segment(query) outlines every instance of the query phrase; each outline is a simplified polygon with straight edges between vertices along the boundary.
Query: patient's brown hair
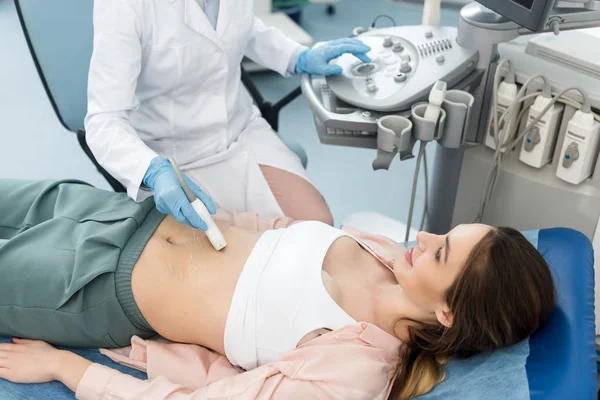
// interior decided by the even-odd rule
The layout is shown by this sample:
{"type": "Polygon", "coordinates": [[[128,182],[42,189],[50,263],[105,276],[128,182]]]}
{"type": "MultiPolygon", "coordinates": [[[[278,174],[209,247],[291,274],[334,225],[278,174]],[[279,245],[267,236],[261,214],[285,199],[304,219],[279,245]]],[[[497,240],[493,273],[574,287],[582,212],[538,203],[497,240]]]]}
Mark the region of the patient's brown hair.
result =
{"type": "Polygon", "coordinates": [[[412,324],[408,329],[409,340],[400,347],[401,358],[389,400],[404,400],[420,396],[428,392],[445,378],[444,364],[451,358],[464,358],[479,353],[513,345],[533,334],[553,310],[555,306],[555,287],[549,267],[539,252],[521,233],[511,228],[499,227],[491,230],[473,249],[461,273],[445,294],[447,303],[453,316],[453,323],[450,328],[419,323],[412,324]]]}

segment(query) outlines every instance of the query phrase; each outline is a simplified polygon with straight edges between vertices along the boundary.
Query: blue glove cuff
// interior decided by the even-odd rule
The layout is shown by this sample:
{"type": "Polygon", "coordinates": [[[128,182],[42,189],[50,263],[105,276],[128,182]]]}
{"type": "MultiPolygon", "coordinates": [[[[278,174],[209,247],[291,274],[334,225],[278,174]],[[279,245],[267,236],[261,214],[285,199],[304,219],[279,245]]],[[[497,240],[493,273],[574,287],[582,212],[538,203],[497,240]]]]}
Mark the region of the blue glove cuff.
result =
{"type": "Polygon", "coordinates": [[[152,159],[142,181],[143,184],[148,187],[153,188],[155,183],[156,179],[160,173],[164,171],[166,165],[167,163],[170,168],[170,164],[166,158],[159,156],[152,159]]]}
{"type": "Polygon", "coordinates": [[[296,63],[296,73],[299,74],[308,72],[307,68],[308,60],[308,54],[310,50],[310,48],[303,50],[298,56],[296,63]]]}

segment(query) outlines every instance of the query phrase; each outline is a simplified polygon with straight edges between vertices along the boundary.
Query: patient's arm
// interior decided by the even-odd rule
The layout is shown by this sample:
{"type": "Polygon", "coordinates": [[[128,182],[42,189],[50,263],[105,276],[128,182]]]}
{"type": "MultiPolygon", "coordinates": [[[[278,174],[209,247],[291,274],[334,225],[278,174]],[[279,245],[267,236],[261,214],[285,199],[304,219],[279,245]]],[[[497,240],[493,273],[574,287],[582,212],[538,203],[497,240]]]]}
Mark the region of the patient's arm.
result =
{"type": "Polygon", "coordinates": [[[260,217],[256,212],[237,212],[223,209],[219,209],[213,219],[218,222],[224,222],[242,228],[262,232],[267,230],[283,228],[290,226],[296,221],[288,217],[260,217]]]}
{"type": "Polygon", "coordinates": [[[291,361],[263,366],[248,372],[241,372],[232,367],[225,358],[198,346],[191,345],[173,344],[159,352],[159,360],[153,360],[156,372],[150,367],[148,372],[149,380],[141,380],[99,364],[95,364],[72,352],[57,349],[41,341],[25,341],[12,344],[3,344],[4,357],[1,362],[0,377],[16,383],[44,383],[56,379],[76,393],[77,398],[83,400],[98,400],[102,399],[125,400],[141,399],[152,400],[196,400],[213,398],[244,399],[275,399],[306,398],[315,399],[327,384],[319,380],[312,382],[306,379],[293,379],[303,364],[303,355],[298,355],[291,361]]]}
{"type": "Polygon", "coordinates": [[[93,364],[87,370],[76,392],[76,398],[83,400],[100,400],[109,397],[115,400],[151,399],[160,400],[195,400],[221,398],[244,400],[270,399],[275,400],[304,399],[315,399],[332,398],[323,396],[329,383],[320,381],[298,380],[291,378],[274,365],[265,365],[255,369],[222,379],[204,387],[193,389],[174,383],[165,377],[160,376],[151,381],[147,381],[138,379],[98,364],[93,364]]]}
{"type": "MultiPolygon", "coordinates": [[[[67,372],[69,368],[63,369],[61,380],[76,392],[76,398],[84,400],[99,400],[108,397],[115,400],[151,399],[162,400],[194,400],[220,398],[247,400],[271,399],[276,400],[301,399],[340,398],[340,389],[346,399],[363,398],[362,393],[357,393],[359,397],[349,396],[350,388],[333,384],[328,378],[315,376],[312,380],[300,375],[300,370],[305,363],[305,356],[302,350],[296,350],[283,361],[262,366],[250,371],[242,371],[233,367],[226,358],[200,346],[139,340],[133,342],[134,353],[142,360],[134,362],[140,366],[146,366],[149,380],[141,380],[99,364],[91,364],[82,374],[81,365],[74,359],[72,373],[67,372]],[[69,374],[80,380],[72,387],[73,379],[69,374]]],[[[314,369],[309,375],[314,375],[314,369]]]]}
{"type": "Polygon", "coordinates": [[[278,400],[301,399],[339,399],[352,400],[375,399],[382,400],[387,398],[395,369],[398,342],[379,335],[364,324],[326,335],[321,342],[316,341],[289,352],[279,361],[267,364],[246,372],[233,368],[227,359],[199,346],[180,344],[168,344],[145,341],[132,342],[134,350],[130,356],[139,361],[145,361],[149,380],[140,380],[98,364],[92,364],[86,371],[77,388],[77,398],[85,400],[110,398],[117,400],[149,399],[181,400],[222,399],[253,400],[269,399],[278,400]]]}

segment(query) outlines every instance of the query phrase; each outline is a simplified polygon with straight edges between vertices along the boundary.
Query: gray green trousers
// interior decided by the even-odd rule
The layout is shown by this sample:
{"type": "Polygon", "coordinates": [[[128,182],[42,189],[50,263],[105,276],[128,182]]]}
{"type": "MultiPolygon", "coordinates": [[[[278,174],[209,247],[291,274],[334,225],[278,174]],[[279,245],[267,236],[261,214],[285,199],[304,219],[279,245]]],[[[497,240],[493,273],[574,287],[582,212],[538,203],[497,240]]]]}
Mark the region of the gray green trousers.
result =
{"type": "Polygon", "coordinates": [[[0,335],[44,340],[58,346],[85,347],[113,347],[129,345],[131,336],[151,337],[155,334],[142,316],[134,301],[131,289],[131,272],[145,245],[164,217],[155,207],[152,199],[137,203],[125,195],[98,189],[79,181],[42,181],[0,180],[0,335]]]}

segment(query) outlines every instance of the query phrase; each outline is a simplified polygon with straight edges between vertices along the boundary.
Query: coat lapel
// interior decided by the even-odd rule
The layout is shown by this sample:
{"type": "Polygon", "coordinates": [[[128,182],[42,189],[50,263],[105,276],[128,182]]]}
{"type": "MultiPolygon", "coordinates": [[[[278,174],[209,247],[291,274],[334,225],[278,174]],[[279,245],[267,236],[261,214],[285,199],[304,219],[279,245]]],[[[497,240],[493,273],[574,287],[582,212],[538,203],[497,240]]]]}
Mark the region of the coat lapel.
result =
{"type": "MultiPolygon", "coordinates": [[[[185,23],[189,28],[206,37],[212,41],[220,47],[222,47],[222,44],[217,34],[211,25],[208,19],[200,7],[196,0],[183,0],[185,3],[185,23]]],[[[220,12],[223,8],[223,1],[221,1],[220,12]]],[[[219,20],[216,26],[219,26],[221,15],[219,15],[219,20]]]]}
{"type": "Polygon", "coordinates": [[[216,30],[219,37],[223,36],[230,24],[232,19],[232,15],[235,13],[243,12],[242,9],[244,8],[242,4],[248,1],[248,2],[252,3],[252,1],[246,0],[240,1],[235,5],[229,0],[220,0],[219,9],[219,17],[218,15],[216,30]],[[233,6],[236,9],[232,9],[233,6]]]}
{"type": "Polygon", "coordinates": [[[246,29],[248,24],[253,24],[254,17],[252,0],[220,0],[219,16],[216,29],[219,37],[226,36],[229,31],[233,30],[237,31],[242,30],[246,29]]]}

